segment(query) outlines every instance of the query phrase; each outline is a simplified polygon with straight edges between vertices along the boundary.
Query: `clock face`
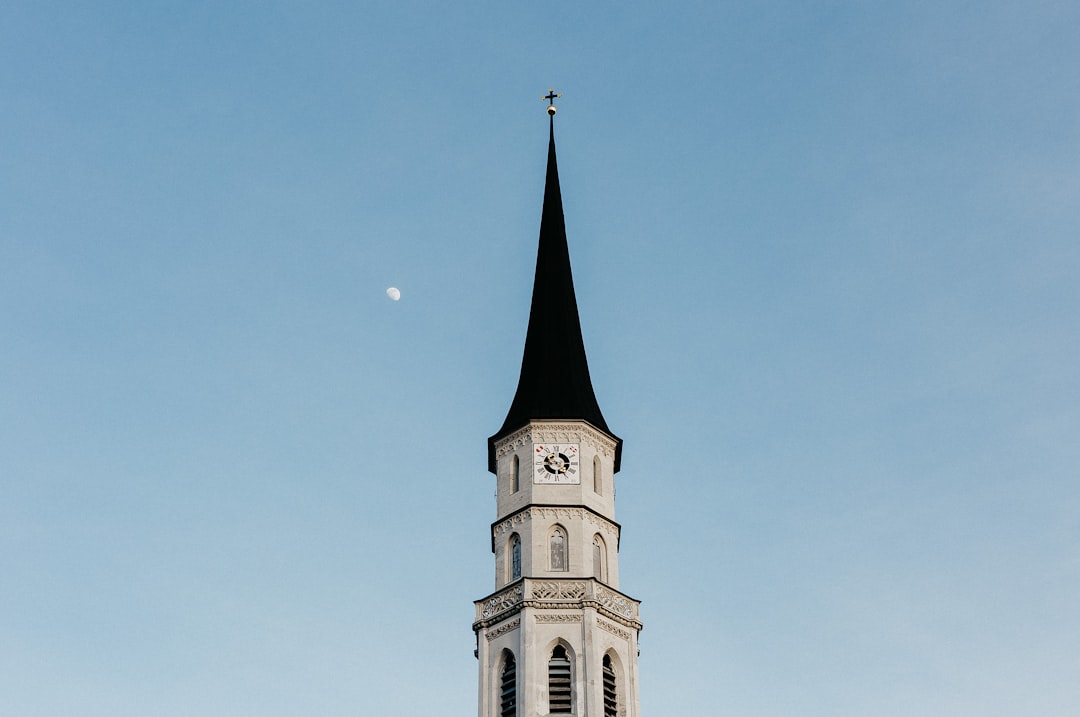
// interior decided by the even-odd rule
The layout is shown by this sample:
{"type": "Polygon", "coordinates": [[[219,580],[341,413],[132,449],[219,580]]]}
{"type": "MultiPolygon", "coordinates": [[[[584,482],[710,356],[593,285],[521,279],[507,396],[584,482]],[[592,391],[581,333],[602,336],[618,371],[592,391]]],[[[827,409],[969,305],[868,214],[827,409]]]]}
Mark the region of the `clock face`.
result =
{"type": "Polygon", "coordinates": [[[533,481],[537,484],[547,483],[556,484],[580,484],[578,444],[534,444],[534,466],[533,481]]]}

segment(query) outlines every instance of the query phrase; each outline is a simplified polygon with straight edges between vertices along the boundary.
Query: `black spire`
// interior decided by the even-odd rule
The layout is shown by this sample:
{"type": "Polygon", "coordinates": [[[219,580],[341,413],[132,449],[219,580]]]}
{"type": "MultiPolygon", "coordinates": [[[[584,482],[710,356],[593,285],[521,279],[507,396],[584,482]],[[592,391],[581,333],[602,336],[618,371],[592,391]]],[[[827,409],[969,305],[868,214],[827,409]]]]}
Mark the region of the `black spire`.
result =
{"type": "Polygon", "coordinates": [[[530,315],[518,387],[505,421],[499,431],[489,439],[489,471],[495,472],[494,442],[523,426],[531,419],[566,419],[583,420],[617,440],[614,470],[619,471],[622,441],[609,430],[597,402],[590,379],[573,285],[558,175],[552,116],[550,130],[545,191],[530,315]]]}

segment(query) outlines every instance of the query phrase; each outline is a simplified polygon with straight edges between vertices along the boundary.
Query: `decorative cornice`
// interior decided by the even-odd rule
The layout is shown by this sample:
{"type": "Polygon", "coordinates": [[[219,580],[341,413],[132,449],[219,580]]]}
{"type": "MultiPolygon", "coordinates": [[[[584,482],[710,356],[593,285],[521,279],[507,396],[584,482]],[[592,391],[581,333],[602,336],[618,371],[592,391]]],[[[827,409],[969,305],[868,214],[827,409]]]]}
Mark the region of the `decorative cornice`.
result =
{"type": "Polygon", "coordinates": [[[582,615],[578,614],[538,614],[534,617],[537,623],[578,623],[582,622],[582,615]]]}
{"type": "Polygon", "coordinates": [[[605,608],[623,617],[631,619],[635,619],[638,614],[638,602],[619,593],[597,584],[595,587],[596,600],[605,608]]]}
{"type": "Polygon", "coordinates": [[[578,581],[568,580],[562,581],[552,580],[550,581],[530,581],[529,598],[535,600],[563,601],[568,600],[583,600],[588,594],[586,581],[578,581]]]}
{"type": "Polygon", "coordinates": [[[485,637],[489,642],[500,636],[516,629],[520,627],[521,620],[518,618],[504,624],[495,630],[485,633],[485,637]]]}
{"type": "Polygon", "coordinates": [[[580,506],[531,505],[514,512],[502,520],[492,524],[492,535],[493,543],[500,536],[512,530],[517,526],[533,518],[548,520],[556,519],[587,521],[604,532],[618,544],[621,526],[587,507],[580,506]]]}
{"type": "Polygon", "coordinates": [[[597,619],[596,623],[598,627],[614,635],[623,639],[629,640],[632,636],[630,632],[623,630],[608,622],[600,619],[597,619]]]}
{"type": "Polygon", "coordinates": [[[483,619],[487,619],[512,608],[521,602],[523,598],[523,585],[519,583],[493,595],[481,603],[477,602],[478,614],[478,618],[483,619]]]}
{"type": "Polygon", "coordinates": [[[521,580],[475,603],[476,609],[476,621],[473,626],[475,632],[495,625],[513,616],[524,608],[570,610],[592,608],[608,619],[638,632],[642,627],[639,617],[639,602],[606,586],[594,579],[546,580],[542,579],[522,578],[521,580]]]}
{"type": "Polygon", "coordinates": [[[604,456],[613,456],[618,443],[610,436],[584,421],[562,421],[552,422],[535,420],[496,442],[494,447],[496,459],[513,452],[520,447],[529,446],[533,443],[576,443],[588,445],[604,456]]]}

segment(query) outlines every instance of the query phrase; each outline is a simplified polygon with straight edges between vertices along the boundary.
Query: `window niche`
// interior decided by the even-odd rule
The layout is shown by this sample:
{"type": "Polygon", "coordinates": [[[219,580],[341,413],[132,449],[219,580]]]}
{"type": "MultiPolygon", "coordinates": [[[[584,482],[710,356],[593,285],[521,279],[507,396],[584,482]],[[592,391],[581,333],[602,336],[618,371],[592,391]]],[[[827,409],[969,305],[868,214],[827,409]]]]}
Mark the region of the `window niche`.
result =
{"type": "Polygon", "coordinates": [[[569,570],[567,546],[567,534],[565,529],[561,526],[556,525],[552,530],[549,537],[550,553],[550,570],[554,572],[564,572],[569,570]]]}
{"type": "Polygon", "coordinates": [[[506,650],[503,656],[503,666],[501,672],[499,684],[499,717],[517,717],[516,702],[516,662],[513,654],[506,650]]]}
{"type": "Polygon", "coordinates": [[[522,573],[521,556],[521,540],[519,535],[515,534],[509,539],[508,560],[508,582],[514,581],[521,577],[522,573]]]}
{"type": "Polygon", "coordinates": [[[602,664],[603,692],[604,710],[603,717],[617,717],[618,711],[617,675],[610,655],[605,655],[602,664]]]}
{"type": "Polygon", "coordinates": [[[598,495],[603,495],[603,478],[602,467],[600,459],[598,456],[594,456],[593,461],[593,491],[598,495]]]}
{"type": "Polygon", "coordinates": [[[556,645],[553,650],[549,661],[548,672],[549,682],[548,686],[549,706],[549,714],[567,714],[572,713],[572,672],[570,658],[564,645],[556,645]]]}
{"type": "Polygon", "coordinates": [[[606,581],[606,545],[602,537],[598,534],[595,534],[592,543],[593,572],[593,576],[600,581],[606,581]]]}

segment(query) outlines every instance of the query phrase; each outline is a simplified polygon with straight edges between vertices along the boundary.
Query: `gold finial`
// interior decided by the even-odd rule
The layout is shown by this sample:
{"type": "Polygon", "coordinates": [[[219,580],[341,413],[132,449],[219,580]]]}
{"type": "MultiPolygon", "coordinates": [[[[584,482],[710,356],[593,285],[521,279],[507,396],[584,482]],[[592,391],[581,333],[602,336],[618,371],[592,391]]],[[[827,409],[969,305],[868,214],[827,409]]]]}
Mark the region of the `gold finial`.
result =
{"type": "Polygon", "coordinates": [[[547,108],[547,113],[553,117],[558,109],[554,105],[554,99],[562,97],[562,93],[557,93],[551,88],[549,88],[549,93],[541,98],[549,101],[549,105],[547,108]]]}

